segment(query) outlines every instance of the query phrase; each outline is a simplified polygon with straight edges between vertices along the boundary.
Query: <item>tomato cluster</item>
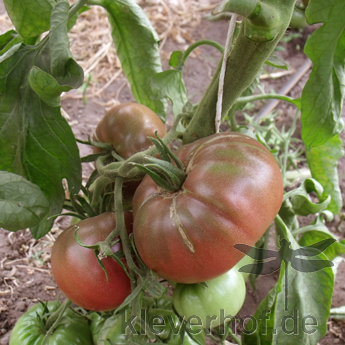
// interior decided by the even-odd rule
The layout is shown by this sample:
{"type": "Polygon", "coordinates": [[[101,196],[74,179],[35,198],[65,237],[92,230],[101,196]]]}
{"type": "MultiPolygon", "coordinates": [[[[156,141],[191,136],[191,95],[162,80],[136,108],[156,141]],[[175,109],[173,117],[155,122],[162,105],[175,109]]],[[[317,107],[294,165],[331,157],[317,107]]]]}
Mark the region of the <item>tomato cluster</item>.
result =
{"type": "MultiPolygon", "coordinates": [[[[174,290],[173,299],[174,308],[182,316],[188,318],[196,314],[202,322],[203,327],[214,327],[220,324],[222,309],[225,316],[235,316],[241,307],[245,297],[245,286],[244,279],[235,266],[244,255],[234,248],[234,244],[254,245],[267,229],[279,210],[282,201],[283,187],[280,170],[273,156],[261,143],[245,135],[237,133],[219,133],[180,147],[175,153],[182,164],[185,179],[180,189],[173,192],[159,188],[150,176],[146,175],[135,192],[133,200],[133,213],[125,212],[126,227],[128,232],[132,231],[137,252],[144,263],[161,277],[177,284],[174,290]],[[207,326],[208,316],[215,316],[211,324],[207,326]],[[198,283],[207,281],[208,289],[198,283]]],[[[55,279],[60,288],[71,301],[87,310],[104,311],[117,308],[131,292],[130,280],[118,262],[112,258],[103,258],[102,263],[108,275],[109,282],[93,251],[78,244],[75,239],[76,226],[81,241],[89,246],[105,240],[115,228],[116,221],[113,213],[109,212],[82,221],[66,230],[58,238],[52,251],[52,268],[55,279]]],[[[126,159],[152,145],[148,137],[157,133],[162,138],[167,133],[162,122],[150,109],[138,104],[122,104],[109,111],[97,126],[94,140],[110,144],[119,155],[126,159]]],[[[125,343],[124,335],[118,332],[120,325],[115,315],[100,337],[107,337],[120,344],[125,343]]],[[[160,338],[175,343],[169,329],[160,338]]],[[[118,242],[112,249],[115,253],[122,248],[118,242]]],[[[100,329],[98,315],[93,317],[98,320],[95,329],[100,329]]],[[[192,343],[186,335],[186,344],[192,343]]],[[[166,308],[160,313],[166,315],[166,308]]],[[[168,310],[176,317],[169,306],[168,310]]]]}

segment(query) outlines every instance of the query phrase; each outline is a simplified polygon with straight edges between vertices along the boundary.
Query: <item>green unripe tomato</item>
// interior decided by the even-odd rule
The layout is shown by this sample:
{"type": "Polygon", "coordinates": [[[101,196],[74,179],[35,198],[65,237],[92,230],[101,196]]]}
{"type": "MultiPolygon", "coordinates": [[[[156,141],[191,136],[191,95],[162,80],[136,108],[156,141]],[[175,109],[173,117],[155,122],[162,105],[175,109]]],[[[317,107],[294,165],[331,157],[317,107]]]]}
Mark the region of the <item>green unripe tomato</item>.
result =
{"type": "MultiPolygon", "coordinates": [[[[88,324],[86,318],[78,315],[70,309],[66,309],[61,319],[59,324],[50,335],[46,336],[48,330],[45,329],[44,321],[40,321],[40,318],[44,318],[44,310],[41,304],[36,304],[19,318],[11,333],[9,345],[26,345],[43,344],[43,339],[45,339],[44,344],[47,345],[62,345],[60,344],[76,345],[80,344],[87,345],[91,345],[93,344],[91,332],[88,324]]],[[[48,302],[47,306],[49,311],[51,312],[55,311],[57,307],[56,302],[48,302]]]]}
{"type": "Polygon", "coordinates": [[[173,294],[173,304],[179,315],[194,324],[198,323],[201,328],[213,328],[218,326],[224,322],[224,318],[227,317],[226,322],[230,321],[230,318],[235,316],[239,311],[243,305],[246,293],[246,289],[244,280],[242,275],[234,268],[226,273],[214,279],[207,281],[208,287],[198,284],[177,284],[173,294]]]}

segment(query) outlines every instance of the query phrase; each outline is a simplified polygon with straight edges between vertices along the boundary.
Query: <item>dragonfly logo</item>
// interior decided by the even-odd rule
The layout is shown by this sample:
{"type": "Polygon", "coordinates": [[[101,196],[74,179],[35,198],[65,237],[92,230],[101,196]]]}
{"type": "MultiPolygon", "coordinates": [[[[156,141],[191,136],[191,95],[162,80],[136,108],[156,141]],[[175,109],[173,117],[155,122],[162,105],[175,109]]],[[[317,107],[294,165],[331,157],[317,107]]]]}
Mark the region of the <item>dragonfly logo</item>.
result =
{"type": "Polygon", "coordinates": [[[284,238],[280,240],[280,246],[277,251],[266,249],[253,247],[243,244],[235,244],[234,248],[249,256],[257,262],[240,267],[239,272],[250,273],[256,275],[268,275],[280,269],[282,261],[285,265],[285,310],[288,311],[288,302],[287,298],[288,294],[288,264],[290,263],[292,268],[300,272],[308,273],[315,272],[334,265],[332,261],[320,259],[308,259],[308,257],[314,257],[320,254],[336,241],[335,239],[326,239],[308,246],[292,249],[291,244],[287,239],[284,238]]]}

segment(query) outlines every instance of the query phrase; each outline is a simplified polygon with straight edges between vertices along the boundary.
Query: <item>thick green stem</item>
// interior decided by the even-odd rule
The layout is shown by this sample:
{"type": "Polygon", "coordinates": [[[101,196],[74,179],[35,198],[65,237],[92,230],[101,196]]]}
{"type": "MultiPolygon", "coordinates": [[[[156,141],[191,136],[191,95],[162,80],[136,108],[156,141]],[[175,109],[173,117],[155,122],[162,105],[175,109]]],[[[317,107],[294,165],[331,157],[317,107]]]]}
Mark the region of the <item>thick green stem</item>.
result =
{"type": "MultiPolygon", "coordinates": [[[[247,89],[254,79],[262,66],[273,51],[280,40],[289,24],[293,11],[294,5],[296,0],[270,0],[271,6],[275,6],[280,15],[279,28],[275,28],[277,32],[276,36],[270,41],[260,42],[247,38],[246,28],[248,25],[248,20],[244,19],[242,23],[241,30],[233,47],[227,62],[223,95],[222,118],[226,115],[245,89],[247,89]]],[[[215,133],[215,125],[216,107],[218,91],[219,77],[221,63],[220,63],[215,74],[188,127],[184,135],[183,142],[185,144],[204,137],[211,135],[215,133]]],[[[241,0],[242,3],[253,2],[250,0],[241,0]]]]}

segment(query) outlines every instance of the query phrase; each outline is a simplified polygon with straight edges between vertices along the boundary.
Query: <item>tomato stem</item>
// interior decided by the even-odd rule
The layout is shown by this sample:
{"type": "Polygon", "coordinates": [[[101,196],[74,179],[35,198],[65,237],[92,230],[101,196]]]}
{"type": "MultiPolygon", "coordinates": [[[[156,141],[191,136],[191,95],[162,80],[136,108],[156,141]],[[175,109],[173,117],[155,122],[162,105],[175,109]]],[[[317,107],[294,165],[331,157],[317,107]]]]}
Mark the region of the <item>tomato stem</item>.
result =
{"type": "Polygon", "coordinates": [[[42,344],[44,344],[45,340],[51,335],[58,325],[66,310],[73,303],[68,299],[66,297],[66,299],[56,311],[50,315],[46,323],[46,327],[47,331],[43,340],[42,339],[42,344]]]}
{"type": "MultiPolygon", "coordinates": [[[[231,6],[230,11],[249,17],[243,19],[239,35],[237,37],[227,61],[223,94],[222,117],[224,117],[234,105],[236,101],[252,82],[257,75],[262,66],[273,51],[288,27],[296,0],[281,0],[277,1],[273,4],[264,4],[261,10],[256,13],[255,6],[259,3],[255,1],[230,0],[226,6],[231,6]],[[270,13],[276,13],[275,18],[270,18],[270,13]],[[271,37],[271,40],[266,41],[263,39],[271,37]],[[254,10],[256,16],[252,16],[254,10]],[[258,41],[259,37],[264,40],[258,41]]],[[[220,63],[209,86],[200,102],[196,111],[191,121],[184,134],[183,143],[186,144],[201,138],[209,136],[215,133],[215,118],[219,79],[221,63],[220,63]]]]}
{"type": "MultiPolygon", "coordinates": [[[[143,275],[143,273],[135,264],[132,257],[132,252],[130,243],[125,224],[124,213],[122,202],[122,197],[123,177],[117,177],[115,181],[115,189],[114,193],[115,197],[115,209],[116,227],[115,231],[119,234],[123,250],[129,270],[129,272],[132,288],[133,290],[136,286],[136,274],[143,275]]],[[[110,235],[107,237],[110,238],[110,235]]]]}

